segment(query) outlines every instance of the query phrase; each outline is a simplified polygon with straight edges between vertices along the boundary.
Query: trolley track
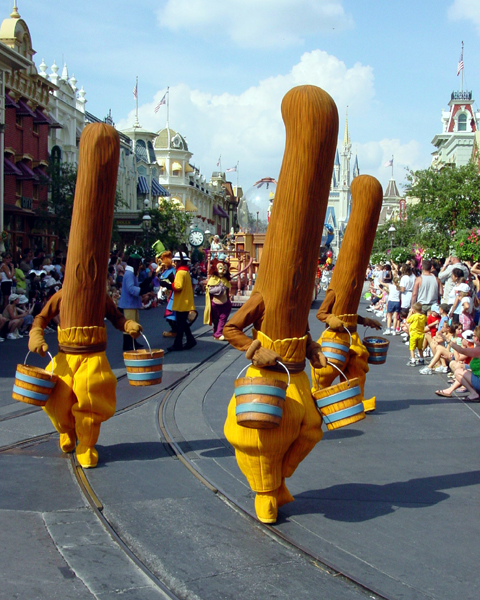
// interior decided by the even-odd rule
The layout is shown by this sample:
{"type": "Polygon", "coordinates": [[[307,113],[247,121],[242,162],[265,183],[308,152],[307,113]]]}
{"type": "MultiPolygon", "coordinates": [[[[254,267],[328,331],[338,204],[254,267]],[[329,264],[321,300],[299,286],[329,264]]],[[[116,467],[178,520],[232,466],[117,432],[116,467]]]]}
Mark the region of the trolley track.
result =
{"type": "MultiPolygon", "coordinates": [[[[205,363],[220,354],[228,351],[228,346],[222,345],[183,377],[161,392],[154,392],[141,400],[117,411],[117,415],[130,411],[162,394],[158,408],[158,428],[171,455],[180,461],[187,470],[210,491],[237,513],[278,543],[301,554],[309,562],[317,568],[321,569],[333,577],[341,579],[367,593],[372,600],[395,600],[365,585],[360,581],[321,556],[313,553],[294,540],[290,539],[273,526],[259,523],[254,514],[240,506],[232,496],[217,487],[214,483],[204,476],[175,440],[165,416],[166,409],[173,396],[173,392],[180,386],[185,384],[187,378],[193,377],[204,368],[205,363]]],[[[121,531],[117,531],[103,513],[103,503],[91,486],[85,471],[77,462],[74,453],[69,456],[71,474],[77,483],[82,494],[98,519],[111,538],[125,554],[152,582],[168,600],[181,600],[178,596],[161,581],[123,538],[121,531]]],[[[59,434],[52,432],[0,447],[0,453],[23,448],[48,441],[59,434]]],[[[1,418],[0,421],[16,418],[36,412],[37,408],[1,418]]],[[[123,379],[126,374],[117,379],[123,379]]]]}

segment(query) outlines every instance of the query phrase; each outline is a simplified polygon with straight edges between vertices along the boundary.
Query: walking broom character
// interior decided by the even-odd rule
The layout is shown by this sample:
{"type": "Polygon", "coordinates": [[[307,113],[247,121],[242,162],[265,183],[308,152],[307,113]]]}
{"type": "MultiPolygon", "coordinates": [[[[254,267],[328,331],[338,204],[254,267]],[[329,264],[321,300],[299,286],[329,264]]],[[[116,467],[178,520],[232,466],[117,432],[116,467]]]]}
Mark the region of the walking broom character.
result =
{"type": "Polygon", "coordinates": [[[115,327],[137,338],[142,330],[139,324],[124,318],[105,291],[113,217],[120,147],[118,134],[113,127],[100,123],[87,125],[81,135],[78,172],[63,289],[54,295],[34,321],[29,337],[29,350],[44,356],[48,348],[44,338],[44,330],[53,317],[60,313],[60,325],[58,329],[59,352],[53,359],[53,371],[59,379],[44,408],[60,435],[60,446],[63,452],[75,451],[79,464],[84,467],[96,467],[98,455],[95,445],[99,437],[101,423],[114,415],[116,403],[116,380],[105,354],[107,337],[104,318],[111,320],[115,327]]]}
{"type": "MultiPolygon", "coordinates": [[[[378,329],[382,328],[380,322],[357,314],[365,280],[365,274],[373,244],[383,199],[381,184],[373,177],[361,174],[354,179],[351,186],[352,198],[351,213],[330,283],[324,300],[317,313],[317,318],[329,327],[318,341],[325,345],[334,343],[347,348],[340,368],[348,379],[358,378],[365,412],[374,411],[376,403],[375,397],[365,400],[364,389],[366,374],[369,370],[368,363],[369,352],[361,342],[357,332],[357,324],[378,329]]],[[[330,386],[339,374],[338,369],[330,364],[320,369],[312,369],[313,392],[330,386]]]]}
{"type": "Polygon", "coordinates": [[[338,131],[338,115],[334,100],[325,92],[316,86],[299,86],[289,91],[282,101],[282,114],[286,129],[286,146],[279,180],[254,289],[250,298],[224,326],[224,338],[235,348],[244,351],[252,363],[247,372],[247,377],[279,380],[290,384],[287,389],[282,418],[277,429],[253,429],[237,424],[235,396],[230,401],[224,430],[226,437],[235,449],[238,464],[256,495],[255,508],[258,519],[265,523],[274,523],[277,518],[278,507],[294,499],[284,483],[322,437],[322,420],[311,394],[309,380],[304,370],[306,357],[318,368],[326,364],[318,344],[313,342],[308,332],[308,319],[315,279],[319,251],[328,199],[338,131]],[[250,324],[254,325],[253,340],[242,332],[250,324]],[[289,371],[289,376],[276,361],[281,361],[289,371]]]}

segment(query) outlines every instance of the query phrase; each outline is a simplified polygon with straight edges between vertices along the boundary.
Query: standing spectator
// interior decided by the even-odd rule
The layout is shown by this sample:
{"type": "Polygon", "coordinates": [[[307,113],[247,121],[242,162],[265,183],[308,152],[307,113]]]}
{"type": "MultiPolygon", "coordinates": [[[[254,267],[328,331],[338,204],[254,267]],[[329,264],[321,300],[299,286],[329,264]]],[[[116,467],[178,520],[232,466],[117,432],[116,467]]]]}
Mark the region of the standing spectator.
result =
{"type": "Polygon", "coordinates": [[[467,266],[461,263],[460,259],[453,255],[446,259],[445,263],[439,272],[438,277],[443,286],[443,290],[442,303],[453,304],[449,302],[449,297],[452,290],[458,277],[458,273],[456,279],[452,278],[453,269],[461,269],[463,274],[459,276],[468,280],[469,274],[469,270],[467,266]]]}
{"type": "Polygon", "coordinates": [[[0,287],[3,298],[2,311],[7,307],[9,303],[9,299],[13,285],[14,277],[14,268],[12,262],[12,255],[8,252],[4,252],[2,255],[2,262],[0,266],[0,287]]]}
{"type": "Polygon", "coordinates": [[[401,295],[401,309],[405,309],[409,310],[411,306],[412,295],[413,289],[415,282],[415,278],[411,265],[406,264],[401,267],[401,278],[399,284],[401,295]]]}
{"type": "Polygon", "coordinates": [[[394,277],[393,281],[387,285],[383,283],[380,284],[381,289],[388,289],[387,316],[387,324],[383,335],[391,335],[395,336],[399,331],[399,314],[401,306],[400,305],[400,294],[399,281],[397,277],[394,277]]]}
{"type": "Polygon", "coordinates": [[[422,305],[422,311],[425,316],[431,307],[431,306],[439,301],[441,289],[441,284],[438,278],[434,276],[431,272],[432,265],[430,260],[426,259],[422,261],[422,274],[416,279],[412,293],[412,305],[418,302],[422,305]]]}
{"type": "MultiPolygon", "coordinates": [[[[140,255],[132,254],[128,259],[122,286],[121,295],[118,304],[118,308],[121,309],[124,315],[127,320],[132,320],[139,324],[139,309],[143,307],[140,287],[138,281],[137,276],[141,259],[140,255]]],[[[123,351],[134,350],[133,338],[128,334],[124,333],[123,340],[123,351]]],[[[134,348],[141,348],[144,346],[136,342],[134,348]]]]}

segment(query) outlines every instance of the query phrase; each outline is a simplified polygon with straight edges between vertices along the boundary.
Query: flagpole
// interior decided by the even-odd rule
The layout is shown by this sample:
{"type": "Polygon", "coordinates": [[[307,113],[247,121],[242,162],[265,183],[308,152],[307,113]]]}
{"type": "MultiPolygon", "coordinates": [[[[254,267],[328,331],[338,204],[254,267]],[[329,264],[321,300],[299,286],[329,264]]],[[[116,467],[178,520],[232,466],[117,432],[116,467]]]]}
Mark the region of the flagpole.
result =
{"type": "Polygon", "coordinates": [[[392,180],[394,177],[393,171],[394,159],[394,155],[392,155],[392,180]]]}
{"type": "MultiPolygon", "coordinates": [[[[461,78],[461,92],[463,92],[463,73],[464,69],[462,67],[461,78]]],[[[461,55],[462,57],[462,61],[463,61],[464,43],[462,40],[462,51],[461,55]]]]}
{"type": "Polygon", "coordinates": [[[167,116],[166,127],[168,130],[169,126],[169,87],[167,87],[167,116]]]}
{"type": "Polygon", "coordinates": [[[135,126],[139,127],[138,116],[138,75],[136,78],[136,90],[135,101],[136,105],[135,122],[135,126]]]}
{"type": "Polygon", "coordinates": [[[239,161],[237,161],[236,169],[237,177],[237,196],[238,194],[238,190],[239,174],[239,168],[238,170],[239,161]]]}

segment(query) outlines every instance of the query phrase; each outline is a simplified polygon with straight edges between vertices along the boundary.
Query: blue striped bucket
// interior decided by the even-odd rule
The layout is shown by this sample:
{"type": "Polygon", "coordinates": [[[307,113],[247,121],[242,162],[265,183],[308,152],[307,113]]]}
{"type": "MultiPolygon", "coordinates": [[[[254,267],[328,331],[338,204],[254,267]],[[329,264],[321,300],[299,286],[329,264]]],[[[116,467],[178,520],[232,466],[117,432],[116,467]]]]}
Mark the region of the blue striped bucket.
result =
{"type": "Polygon", "coordinates": [[[358,377],[350,380],[346,380],[335,385],[327,388],[316,390],[313,394],[316,404],[322,416],[324,422],[329,430],[337,429],[349,425],[365,418],[364,406],[362,400],[362,395],[358,377]]]}
{"type": "Polygon", "coordinates": [[[284,367],[288,375],[288,383],[283,381],[264,377],[248,377],[240,378],[241,374],[249,365],[242,370],[235,381],[236,416],[237,424],[243,427],[255,429],[270,429],[277,428],[281,423],[286,395],[286,391],[290,382],[290,375],[284,364],[278,363],[284,367]]]}
{"type": "Polygon", "coordinates": [[[320,339],[321,351],[330,363],[338,367],[343,368],[346,362],[351,344],[351,335],[347,328],[345,329],[349,336],[349,342],[347,342],[340,337],[328,338],[323,339],[324,333],[330,329],[328,328],[324,330],[320,339]]]}
{"type": "Polygon", "coordinates": [[[363,344],[367,350],[369,354],[368,363],[377,365],[386,363],[386,361],[389,344],[389,340],[382,337],[365,337],[363,340],[363,344]]]}
{"type": "Polygon", "coordinates": [[[45,406],[48,399],[58,380],[58,376],[53,373],[53,361],[52,356],[48,352],[52,365],[52,369],[50,373],[41,368],[27,365],[25,363],[30,353],[28,351],[24,364],[17,364],[14,385],[12,395],[13,399],[36,406],[45,406]]]}
{"type": "Polygon", "coordinates": [[[143,349],[128,351],[123,353],[124,361],[126,367],[129,384],[133,386],[148,386],[158,384],[162,382],[163,368],[163,363],[164,351],[161,349],[151,349],[147,339],[143,335],[150,349],[143,349]]]}

